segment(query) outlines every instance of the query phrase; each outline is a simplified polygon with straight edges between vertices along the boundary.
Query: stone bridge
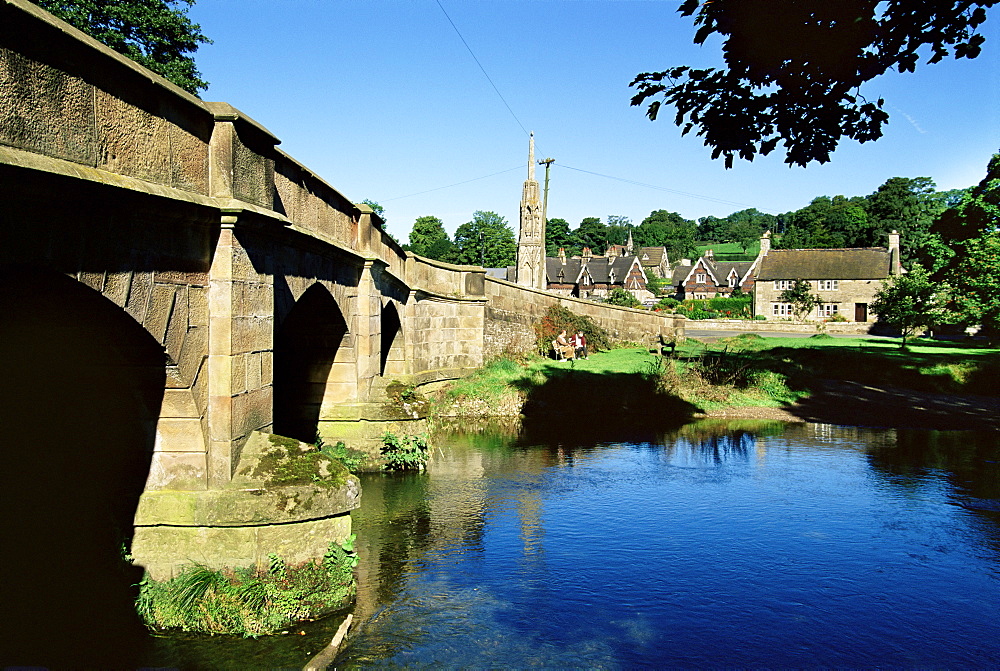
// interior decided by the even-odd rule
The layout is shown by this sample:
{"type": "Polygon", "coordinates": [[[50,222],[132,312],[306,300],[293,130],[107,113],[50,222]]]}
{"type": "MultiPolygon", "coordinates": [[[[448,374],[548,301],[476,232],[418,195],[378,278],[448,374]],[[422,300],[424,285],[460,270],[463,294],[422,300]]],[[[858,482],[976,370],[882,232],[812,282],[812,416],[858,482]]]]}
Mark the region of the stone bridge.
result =
{"type": "Polygon", "coordinates": [[[22,542],[38,542],[45,526],[82,534],[96,521],[86,510],[108,509],[119,526],[137,525],[132,553],[162,576],[184,560],[249,563],[280,547],[303,558],[347,531],[346,512],[356,504],[356,491],[341,492],[339,503],[270,514],[260,506],[236,504],[230,516],[219,514],[220,499],[250,496],[233,484],[246,448],[271,432],[311,442],[317,434],[361,442],[401,420],[385,410],[386,388],[392,381],[423,387],[460,377],[503,349],[531,347],[533,322],[554,302],[591,316],[621,339],[638,340],[674,332],[678,325],[660,315],[587,303],[487,278],[482,268],[446,265],[407,254],[393,241],[372,209],[352,201],[278,148],[277,137],[230,104],[202,102],[23,0],[0,0],[0,368],[3,372],[4,463],[9,495],[37,502],[22,542]]]}

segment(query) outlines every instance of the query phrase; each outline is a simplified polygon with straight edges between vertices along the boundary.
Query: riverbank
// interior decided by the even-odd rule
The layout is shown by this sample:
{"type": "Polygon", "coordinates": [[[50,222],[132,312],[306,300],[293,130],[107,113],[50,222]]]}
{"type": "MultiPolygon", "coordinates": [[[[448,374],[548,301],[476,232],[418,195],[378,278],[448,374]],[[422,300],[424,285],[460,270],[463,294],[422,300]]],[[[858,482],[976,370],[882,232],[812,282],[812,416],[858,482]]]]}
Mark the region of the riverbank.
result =
{"type": "Polygon", "coordinates": [[[785,407],[731,407],[710,409],[703,414],[707,417],[738,419],[769,419],[792,422],[807,422],[878,428],[911,428],[945,430],[1000,430],[1000,398],[993,396],[946,394],[937,394],[896,387],[839,380],[819,380],[815,391],[809,396],[785,407]]]}
{"type": "MultiPolygon", "coordinates": [[[[577,362],[556,362],[542,359],[494,362],[468,380],[461,381],[438,400],[436,410],[441,417],[495,417],[538,414],[557,419],[552,410],[560,395],[592,397],[594,384],[603,388],[599,407],[603,416],[625,410],[635,419],[636,398],[622,396],[622,377],[631,378],[639,394],[658,394],[664,411],[687,414],[686,418],[706,417],[780,420],[869,427],[994,430],[1000,428],[1000,398],[995,381],[1000,373],[1000,350],[950,343],[928,342],[902,350],[893,342],[864,339],[850,342],[831,338],[765,338],[749,335],[707,344],[689,339],[679,346],[676,359],[668,359],[638,348],[605,352],[577,362]]],[[[580,403],[577,408],[591,408],[593,403],[580,403]]]]}

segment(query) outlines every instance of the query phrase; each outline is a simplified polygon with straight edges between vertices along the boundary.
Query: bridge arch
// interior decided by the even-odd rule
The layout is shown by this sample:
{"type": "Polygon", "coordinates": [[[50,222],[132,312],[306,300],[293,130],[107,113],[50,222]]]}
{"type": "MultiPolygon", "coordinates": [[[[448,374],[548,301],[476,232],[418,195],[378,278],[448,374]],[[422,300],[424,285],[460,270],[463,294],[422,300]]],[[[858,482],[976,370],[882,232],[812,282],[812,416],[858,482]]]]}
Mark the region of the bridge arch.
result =
{"type": "Polygon", "coordinates": [[[405,374],[404,365],[405,361],[404,344],[404,337],[400,313],[395,301],[389,300],[381,307],[380,328],[380,375],[384,377],[405,374]]]}
{"type": "Polygon", "coordinates": [[[149,472],[166,378],[165,354],[162,345],[125,311],[83,283],[55,271],[8,267],[0,270],[0,371],[0,424],[5,430],[0,446],[4,531],[6,586],[17,613],[4,637],[31,652],[34,660],[56,640],[77,657],[46,660],[53,664],[99,665],[114,657],[119,635],[142,630],[132,606],[133,586],[141,575],[141,568],[124,565],[121,550],[129,546],[134,515],[149,472]]]}
{"type": "Polygon", "coordinates": [[[345,348],[349,333],[348,323],[335,298],[322,283],[317,282],[308,287],[297,300],[277,328],[274,341],[274,432],[311,443],[316,437],[322,413],[331,403],[356,396],[357,381],[353,366],[343,366],[353,362],[345,348]]]}

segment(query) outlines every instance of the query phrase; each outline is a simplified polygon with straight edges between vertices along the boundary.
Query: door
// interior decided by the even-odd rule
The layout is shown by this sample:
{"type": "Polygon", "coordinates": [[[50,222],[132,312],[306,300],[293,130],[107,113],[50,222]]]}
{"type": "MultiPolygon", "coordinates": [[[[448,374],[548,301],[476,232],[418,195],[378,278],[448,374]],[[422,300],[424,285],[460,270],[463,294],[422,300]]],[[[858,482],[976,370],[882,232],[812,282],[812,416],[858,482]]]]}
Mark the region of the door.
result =
{"type": "Polygon", "coordinates": [[[855,303],[855,322],[867,322],[868,318],[868,313],[867,304],[863,303],[855,303]]]}

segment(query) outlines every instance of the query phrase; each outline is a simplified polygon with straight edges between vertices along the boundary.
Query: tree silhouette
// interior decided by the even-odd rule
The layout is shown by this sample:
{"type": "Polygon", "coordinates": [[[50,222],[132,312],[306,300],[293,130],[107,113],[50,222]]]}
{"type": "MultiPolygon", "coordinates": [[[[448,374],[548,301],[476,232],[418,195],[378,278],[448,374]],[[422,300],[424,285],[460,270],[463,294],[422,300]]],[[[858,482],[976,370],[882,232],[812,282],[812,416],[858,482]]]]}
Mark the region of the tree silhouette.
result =
{"type": "Polygon", "coordinates": [[[712,150],[712,158],[724,157],[726,167],[731,167],[735,156],[752,161],[757,154],[767,155],[781,143],[786,153],[785,163],[804,166],[814,161],[825,163],[843,136],[861,142],[879,139],[889,118],[882,99],[870,101],[860,94],[861,85],[888,71],[914,72],[919,58],[927,54],[929,65],[947,57],[976,58],[985,39],[975,31],[997,0],[887,0],[684,0],[678,9],[683,16],[693,16],[698,29],[693,42],[703,45],[712,34],[722,36],[726,69],[696,69],[685,65],[637,75],[630,85],[637,89],[632,105],[647,105],[647,116],[655,121],[664,102],[676,108],[675,123],[682,128],[682,135],[694,130],[712,150]]]}

